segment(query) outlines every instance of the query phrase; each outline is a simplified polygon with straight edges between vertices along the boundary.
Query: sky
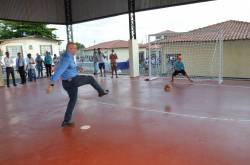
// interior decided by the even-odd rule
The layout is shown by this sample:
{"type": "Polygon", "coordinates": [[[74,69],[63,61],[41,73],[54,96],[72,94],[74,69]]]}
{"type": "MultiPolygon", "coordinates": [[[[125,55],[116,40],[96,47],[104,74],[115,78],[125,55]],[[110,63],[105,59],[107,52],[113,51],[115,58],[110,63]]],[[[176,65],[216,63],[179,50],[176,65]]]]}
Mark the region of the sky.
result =
{"type": "MultiPolygon", "coordinates": [[[[171,30],[177,32],[183,32],[187,31],[230,20],[236,20],[250,22],[250,0],[217,0],[215,1],[207,2],[167,8],[153,10],[141,12],[136,12],[136,21],[137,39],[139,43],[146,42],[147,35],[157,33],[166,30],[171,30]]],[[[73,25],[74,42],[79,42],[83,44],[87,47],[91,46],[98,43],[107,41],[116,40],[129,40],[129,33],[128,14],[107,18],[73,25]]],[[[49,25],[50,27],[54,27],[58,29],[54,32],[58,37],[64,41],[61,46],[61,49],[63,49],[66,43],[66,31],[65,26],[61,25],[49,25]]]]}

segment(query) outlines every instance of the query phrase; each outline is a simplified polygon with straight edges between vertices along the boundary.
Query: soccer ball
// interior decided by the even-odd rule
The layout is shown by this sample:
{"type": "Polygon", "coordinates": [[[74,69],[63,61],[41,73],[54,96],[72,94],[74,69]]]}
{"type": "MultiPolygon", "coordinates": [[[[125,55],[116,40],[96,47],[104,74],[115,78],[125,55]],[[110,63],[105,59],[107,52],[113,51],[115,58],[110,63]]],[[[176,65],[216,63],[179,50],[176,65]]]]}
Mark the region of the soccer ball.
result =
{"type": "Polygon", "coordinates": [[[170,84],[166,84],[164,87],[164,89],[166,92],[170,92],[172,87],[171,86],[170,84]]]}

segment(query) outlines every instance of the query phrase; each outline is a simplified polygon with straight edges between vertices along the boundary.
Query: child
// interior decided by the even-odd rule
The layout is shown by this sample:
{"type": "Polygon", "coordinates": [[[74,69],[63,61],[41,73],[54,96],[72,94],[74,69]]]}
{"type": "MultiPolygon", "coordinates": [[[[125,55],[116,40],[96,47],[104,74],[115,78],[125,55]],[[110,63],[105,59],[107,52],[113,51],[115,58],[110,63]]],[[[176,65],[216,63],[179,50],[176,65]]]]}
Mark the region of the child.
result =
{"type": "Polygon", "coordinates": [[[177,61],[175,63],[174,67],[174,71],[172,75],[172,79],[171,82],[174,82],[174,77],[179,74],[180,74],[180,73],[186,77],[187,77],[187,79],[191,82],[193,82],[189,77],[186,72],[184,67],[184,63],[183,65],[181,54],[177,56],[177,61]]]}

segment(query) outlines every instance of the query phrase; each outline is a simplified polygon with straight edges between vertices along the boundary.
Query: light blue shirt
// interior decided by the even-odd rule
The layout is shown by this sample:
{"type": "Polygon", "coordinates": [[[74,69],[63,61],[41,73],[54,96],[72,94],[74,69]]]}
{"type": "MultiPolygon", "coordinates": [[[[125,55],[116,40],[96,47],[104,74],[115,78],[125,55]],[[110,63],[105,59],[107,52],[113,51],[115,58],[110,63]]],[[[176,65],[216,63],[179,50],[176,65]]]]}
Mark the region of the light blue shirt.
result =
{"type": "Polygon", "coordinates": [[[77,65],[75,63],[73,55],[69,54],[71,53],[65,52],[61,57],[59,64],[58,64],[55,72],[50,79],[52,84],[54,84],[56,80],[57,80],[60,76],[62,80],[67,80],[74,77],[78,75],[77,70],[77,65]]]}
{"type": "Polygon", "coordinates": [[[175,66],[175,70],[178,71],[184,70],[184,64],[182,62],[178,61],[176,61],[175,66]]]}
{"type": "Polygon", "coordinates": [[[22,58],[18,58],[17,56],[16,61],[16,66],[17,68],[20,67],[24,66],[25,64],[24,58],[20,57],[22,58]]]}

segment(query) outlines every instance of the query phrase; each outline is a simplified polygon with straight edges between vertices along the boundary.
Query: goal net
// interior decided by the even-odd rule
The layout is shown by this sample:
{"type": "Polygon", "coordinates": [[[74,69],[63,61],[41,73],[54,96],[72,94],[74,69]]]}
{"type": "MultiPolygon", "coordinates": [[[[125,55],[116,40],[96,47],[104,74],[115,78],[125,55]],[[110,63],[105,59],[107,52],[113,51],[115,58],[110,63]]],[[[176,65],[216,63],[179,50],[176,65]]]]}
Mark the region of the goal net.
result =
{"type": "MultiPolygon", "coordinates": [[[[219,84],[223,82],[223,43],[222,32],[214,30],[206,31],[197,29],[199,30],[181,33],[177,33],[173,32],[153,34],[148,36],[148,48],[147,59],[149,62],[149,79],[161,77],[170,77],[174,70],[174,66],[178,55],[182,55],[182,62],[184,63],[185,69],[189,76],[195,81],[209,80],[218,81],[219,84]]],[[[183,76],[178,76],[181,78],[183,76]]]]}

